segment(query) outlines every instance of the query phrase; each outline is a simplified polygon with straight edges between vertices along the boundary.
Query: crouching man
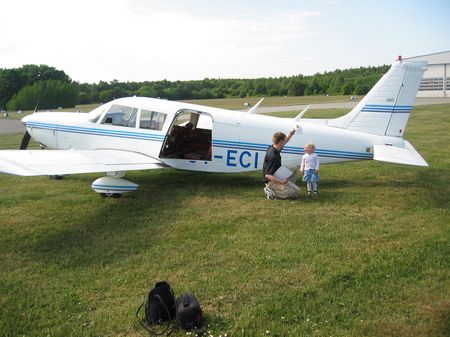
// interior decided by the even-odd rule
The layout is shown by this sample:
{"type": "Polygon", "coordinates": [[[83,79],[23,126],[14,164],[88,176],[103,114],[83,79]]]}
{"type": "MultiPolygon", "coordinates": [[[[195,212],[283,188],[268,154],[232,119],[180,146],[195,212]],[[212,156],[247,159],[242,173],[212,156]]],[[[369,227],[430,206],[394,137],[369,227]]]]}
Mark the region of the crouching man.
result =
{"type": "Polygon", "coordinates": [[[288,143],[291,138],[295,133],[296,129],[292,129],[287,136],[281,132],[276,132],[273,136],[272,140],[273,144],[268,148],[264,159],[263,168],[263,179],[265,183],[265,187],[264,190],[268,199],[281,199],[296,198],[299,196],[300,188],[295,183],[296,175],[296,171],[295,167],[288,167],[294,173],[287,179],[281,179],[276,177],[275,174],[282,165],[281,160],[281,151],[286,143],[288,143]]]}

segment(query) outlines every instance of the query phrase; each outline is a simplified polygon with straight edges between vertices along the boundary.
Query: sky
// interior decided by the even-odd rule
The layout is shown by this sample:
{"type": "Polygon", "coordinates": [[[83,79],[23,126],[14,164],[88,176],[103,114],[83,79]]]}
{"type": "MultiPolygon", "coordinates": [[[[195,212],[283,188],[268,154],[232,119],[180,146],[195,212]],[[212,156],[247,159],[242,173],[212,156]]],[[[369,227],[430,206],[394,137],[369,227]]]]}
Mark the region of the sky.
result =
{"type": "Polygon", "coordinates": [[[358,1],[354,0],[191,0],[1,0],[0,5],[0,68],[16,68],[26,64],[44,64],[64,71],[75,81],[93,83],[104,81],[196,80],[206,78],[252,78],[289,76],[301,74],[308,75],[320,72],[364,66],[374,66],[392,63],[398,55],[409,57],[450,50],[450,0],[397,0],[358,1]]]}

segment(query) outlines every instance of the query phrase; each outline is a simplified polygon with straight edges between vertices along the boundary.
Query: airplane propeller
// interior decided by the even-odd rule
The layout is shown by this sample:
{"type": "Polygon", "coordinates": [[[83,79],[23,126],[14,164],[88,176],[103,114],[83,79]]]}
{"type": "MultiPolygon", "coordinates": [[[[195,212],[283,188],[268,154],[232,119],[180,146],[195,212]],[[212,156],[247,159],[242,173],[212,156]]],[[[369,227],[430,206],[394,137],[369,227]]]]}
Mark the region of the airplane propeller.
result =
{"type": "Polygon", "coordinates": [[[24,150],[27,149],[29,142],[31,138],[31,136],[27,130],[24,135],[20,146],[20,150],[24,150]]]}
{"type": "MultiPolygon", "coordinates": [[[[28,146],[29,142],[31,138],[31,135],[26,131],[22,139],[22,141],[20,146],[20,150],[26,150],[28,146]]],[[[36,113],[37,112],[41,96],[46,87],[47,82],[43,82],[37,99],[35,108],[33,112],[34,113],[36,113]]],[[[39,79],[41,75],[39,72],[37,75],[38,80],[39,79]]]]}

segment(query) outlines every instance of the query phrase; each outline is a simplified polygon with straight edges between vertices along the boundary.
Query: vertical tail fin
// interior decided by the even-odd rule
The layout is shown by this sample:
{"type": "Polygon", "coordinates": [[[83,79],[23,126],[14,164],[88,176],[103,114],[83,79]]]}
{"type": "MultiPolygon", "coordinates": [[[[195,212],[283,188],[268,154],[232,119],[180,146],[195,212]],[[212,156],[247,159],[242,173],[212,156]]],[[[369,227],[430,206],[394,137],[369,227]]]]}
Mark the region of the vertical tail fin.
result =
{"type": "Polygon", "coordinates": [[[393,64],[389,70],[376,84],[370,91],[352,111],[341,117],[327,121],[329,126],[338,127],[358,131],[379,135],[402,137],[410,115],[420,82],[428,62],[404,62],[400,60],[393,64]]]}

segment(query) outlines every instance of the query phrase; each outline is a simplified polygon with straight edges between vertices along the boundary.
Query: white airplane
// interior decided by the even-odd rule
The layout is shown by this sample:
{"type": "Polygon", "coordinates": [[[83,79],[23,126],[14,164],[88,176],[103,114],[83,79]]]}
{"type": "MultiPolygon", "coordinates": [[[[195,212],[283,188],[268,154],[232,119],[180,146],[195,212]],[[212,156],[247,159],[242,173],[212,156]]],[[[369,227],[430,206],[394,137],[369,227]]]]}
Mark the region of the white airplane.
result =
{"type": "Polygon", "coordinates": [[[258,104],[247,112],[228,110],[165,100],[139,97],[133,97],[117,99],[98,107],[87,114],[73,113],[34,113],[21,119],[27,129],[20,150],[0,150],[0,172],[24,176],[48,175],[53,176],[99,172],[106,172],[107,176],[99,178],[92,183],[93,190],[105,196],[119,196],[124,193],[137,190],[138,185],[124,179],[124,172],[132,170],[144,170],[170,167],[178,169],[211,172],[241,172],[261,170],[265,153],[275,131],[289,131],[295,126],[297,133],[283,150],[283,163],[287,166],[299,166],[304,151],[303,146],[307,141],[314,141],[321,163],[333,163],[372,159],[392,163],[422,166],[429,165],[403,136],[423,73],[427,66],[427,62],[405,62],[399,59],[352,111],[340,118],[330,119],[302,119],[304,111],[294,118],[281,118],[255,114],[258,104]],[[25,150],[31,137],[46,150],[25,150]]]}

